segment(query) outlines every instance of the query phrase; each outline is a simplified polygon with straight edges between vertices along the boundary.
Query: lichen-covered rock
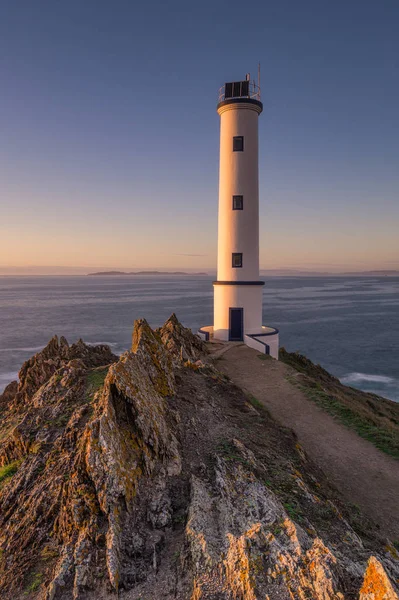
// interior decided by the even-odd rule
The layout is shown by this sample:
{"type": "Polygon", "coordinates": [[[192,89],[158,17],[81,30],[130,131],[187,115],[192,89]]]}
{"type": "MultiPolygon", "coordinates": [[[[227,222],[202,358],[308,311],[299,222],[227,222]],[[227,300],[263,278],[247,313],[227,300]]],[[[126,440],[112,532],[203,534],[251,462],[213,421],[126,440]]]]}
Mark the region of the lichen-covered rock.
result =
{"type": "Polygon", "coordinates": [[[174,375],[171,355],[163,343],[161,337],[158,332],[154,332],[149,326],[144,318],[135,322],[132,341],[132,352],[136,355],[144,369],[146,370],[157,392],[164,396],[172,396],[175,390],[174,381],[174,375]]]}
{"type": "Polygon", "coordinates": [[[360,591],[359,600],[398,600],[398,596],[394,590],[390,581],[381,563],[372,555],[369,560],[365,574],[363,584],[360,591]]]}
{"type": "Polygon", "coordinates": [[[305,600],[352,600],[394,600],[399,576],[399,561],[370,527],[365,534],[353,530],[349,512],[321,473],[308,460],[289,431],[281,428],[209,364],[205,345],[173,316],[155,333],[144,319],[135,322],[131,349],[120,357],[113,356],[107,347],[88,347],[80,341],[72,345],[55,337],[43,351],[25,363],[20,373],[20,383],[11,385],[0,399],[0,598],[19,600],[108,600],[119,597],[128,600],[305,600]]]}
{"type": "Polygon", "coordinates": [[[202,481],[193,477],[191,503],[186,531],[188,550],[195,574],[195,598],[243,598],[253,600],[260,598],[292,598],[343,599],[342,587],[337,559],[318,537],[312,538],[289,518],[281,503],[267,486],[256,477],[253,469],[257,464],[248,462],[248,450],[233,440],[233,446],[239,453],[237,462],[218,457],[215,472],[215,485],[212,489],[202,481]]]}
{"type": "Polygon", "coordinates": [[[170,354],[175,360],[179,360],[184,362],[189,360],[195,362],[207,352],[206,345],[202,340],[189,329],[184,327],[178,320],[174,312],[159,330],[157,330],[166,348],[170,354]]]}
{"type": "Polygon", "coordinates": [[[70,346],[65,338],[54,336],[43,350],[24,363],[19,373],[19,380],[18,393],[21,399],[28,400],[33,397],[36,392],[59,368],[75,358],[78,358],[87,366],[93,367],[108,364],[115,358],[108,347],[104,345],[92,346],[87,345],[81,340],[70,346]]]}
{"type": "MultiPolygon", "coordinates": [[[[148,510],[153,509],[154,518],[152,524],[156,530],[164,527],[171,518],[167,508],[167,496],[161,492],[166,488],[165,481],[168,476],[180,474],[180,457],[177,442],[170,430],[165,418],[166,408],[165,400],[159,392],[159,378],[154,379],[148,371],[148,355],[143,363],[140,354],[126,353],[109,371],[100,400],[101,414],[90,423],[86,454],[88,475],[93,482],[101,511],[108,517],[107,546],[107,564],[110,581],[116,590],[121,584],[126,585],[122,559],[125,547],[124,532],[134,530],[139,509],[136,504],[144,501],[143,495],[152,497],[148,510]],[[147,480],[147,489],[142,492],[140,485],[144,476],[147,480]],[[159,499],[159,506],[154,505],[154,495],[159,499]]],[[[153,360],[159,361],[159,349],[154,347],[150,338],[153,360]]]]}

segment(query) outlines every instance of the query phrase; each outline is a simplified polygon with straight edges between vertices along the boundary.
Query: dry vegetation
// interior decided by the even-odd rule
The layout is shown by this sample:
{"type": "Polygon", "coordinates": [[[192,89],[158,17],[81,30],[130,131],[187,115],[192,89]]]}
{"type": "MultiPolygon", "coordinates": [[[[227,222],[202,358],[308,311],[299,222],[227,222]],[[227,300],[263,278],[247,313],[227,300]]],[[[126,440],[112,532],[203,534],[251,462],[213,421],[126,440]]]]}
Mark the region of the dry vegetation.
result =
{"type": "Polygon", "coordinates": [[[283,347],[280,351],[280,359],[300,373],[300,377],[290,380],[304,392],[306,396],[344,424],[375,445],[379,449],[399,460],[399,404],[371,393],[367,393],[341,384],[338,379],[334,377],[318,365],[314,364],[301,354],[297,353],[288,353],[283,347]]]}

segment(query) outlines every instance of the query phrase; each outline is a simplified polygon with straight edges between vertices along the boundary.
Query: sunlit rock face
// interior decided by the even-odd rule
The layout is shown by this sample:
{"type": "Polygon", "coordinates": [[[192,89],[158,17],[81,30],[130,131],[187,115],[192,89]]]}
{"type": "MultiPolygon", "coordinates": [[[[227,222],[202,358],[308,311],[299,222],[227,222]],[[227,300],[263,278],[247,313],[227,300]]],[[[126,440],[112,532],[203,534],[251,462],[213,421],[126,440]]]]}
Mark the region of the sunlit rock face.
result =
{"type": "Polygon", "coordinates": [[[359,600],[397,600],[398,597],[381,563],[373,556],[369,560],[365,574],[363,584],[360,591],[359,600]]]}
{"type": "Polygon", "coordinates": [[[135,600],[177,599],[182,600],[349,599],[394,600],[399,578],[399,560],[394,544],[381,539],[369,521],[353,530],[350,508],[344,506],[321,472],[310,463],[291,432],[278,426],[266,412],[226,379],[210,360],[205,345],[173,316],[158,330],[153,331],[145,320],[135,321],[131,350],[116,358],[106,346],[92,348],[81,341],[70,346],[64,339],[53,338],[47,347],[24,364],[20,372],[20,383],[10,385],[0,399],[0,598],[54,600],[123,598],[135,600]]]}

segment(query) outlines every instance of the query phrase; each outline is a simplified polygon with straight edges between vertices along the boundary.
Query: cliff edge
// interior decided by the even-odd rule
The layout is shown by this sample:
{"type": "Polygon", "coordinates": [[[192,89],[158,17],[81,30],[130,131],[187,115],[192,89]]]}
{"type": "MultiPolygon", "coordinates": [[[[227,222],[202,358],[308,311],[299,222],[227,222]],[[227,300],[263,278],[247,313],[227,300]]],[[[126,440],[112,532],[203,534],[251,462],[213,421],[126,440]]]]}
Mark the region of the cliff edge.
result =
{"type": "Polygon", "coordinates": [[[380,537],[371,522],[365,534],[353,527],[351,511],[317,466],[307,457],[292,431],[279,425],[257,399],[246,394],[219,370],[204,344],[173,316],[156,332],[143,319],[135,322],[131,350],[117,358],[106,346],[90,347],[80,341],[70,346],[65,339],[53,338],[45,349],[23,364],[18,383],[11,383],[0,398],[0,592],[2,598],[51,600],[124,598],[134,600],[175,599],[179,600],[338,599],[397,600],[399,577],[399,556],[394,543],[380,537]]]}

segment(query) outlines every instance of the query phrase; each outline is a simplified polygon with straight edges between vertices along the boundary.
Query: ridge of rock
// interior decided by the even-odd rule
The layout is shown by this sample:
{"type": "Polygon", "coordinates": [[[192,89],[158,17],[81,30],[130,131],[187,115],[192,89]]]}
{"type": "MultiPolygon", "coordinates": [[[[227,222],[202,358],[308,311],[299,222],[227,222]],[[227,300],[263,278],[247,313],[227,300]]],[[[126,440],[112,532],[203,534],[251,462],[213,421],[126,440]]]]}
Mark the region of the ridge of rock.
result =
{"type": "Polygon", "coordinates": [[[20,387],[12,386],[0,399],[0,463],[5,469],[0,485],[0,595],[5,598],[43,600],[110,600],[118,597],[127,600],[290,600],[294,598],[314,600],[395,600],[399,573],[399,557],[393,545],[379,538],[377,530],[368,522],[366,530],[354,529],[351,513],[323,475],[307,458],[291,432],[277,425],[269,415],[217,370],[206,353],[206,346],[172,315],[160,330],[153,331],[144,319],[135,322],[131,350],[115,358],[107,348],[96,349],[79,342],[71,346],[55,337],[43,351],[24,364],[20,387]],[[16,396],[23,394],[24,402],[16,403],[16,396]]]}
{"type": "Polygon", "coordinates": [[[193,334],[191,330],[183,326],[178,320],[174,312],[161,327],[157,331],[168,352],[177,360],[194,362],[198,360],[207,353],[206,345],[197,335],[193,334]]]}
{"type": "Polygon", "coordinates": [[[19,372],[19,378],[18,393],[21,399],[30,399],[40,387],[49,380],[54,373],[66,363],[75,358],[82,360],[85,365],[89,367],[98,366],[112,362],[116,358],[111,352],[108,346],[104,345],[92,346],[86,345],[81,339],[70,346],[67,341],[62,335],[60,339],[55,335],[45,347],[45,348],[26,361],[21,368],[19,372]]]}
{"type": "Polygon", "coordinates": [[[174,375],[171,356],[164,344],[161,337],[158,332],[152,330],[145,319],[135,320],[132,339],[132,352],[140,359],[157,391],[164,396],[173,395],[175,390],[174,375]]]}

